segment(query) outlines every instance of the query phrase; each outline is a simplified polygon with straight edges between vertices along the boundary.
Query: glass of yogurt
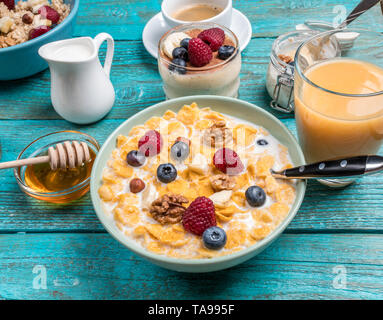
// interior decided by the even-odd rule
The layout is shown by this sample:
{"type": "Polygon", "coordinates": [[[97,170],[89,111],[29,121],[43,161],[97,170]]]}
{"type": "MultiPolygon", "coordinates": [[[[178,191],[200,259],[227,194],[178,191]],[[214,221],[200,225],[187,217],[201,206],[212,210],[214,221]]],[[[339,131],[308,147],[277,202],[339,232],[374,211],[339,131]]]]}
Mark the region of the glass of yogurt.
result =
{"type": "Polygon", "coordinates": [[[238,90],[240,82],[241,56],[238,40],[235,34],[228,29],[220,25],[212,23],[192,23],[182,25],[169,30],[160,40],[158,48],[158,62],[159,72],[163,81],[163,86],[167,99],[192,95],[216,95],[234,97],[238,97],[238,90]],[[211,43],[208,38],[213,36],[214,40],[211,43]],[[196,57],[201,52],[202,57],[196,57]],[[194,49],[201,46],[201,50],[194,49]],[[200,34],[205,31],[203,35],[200,34]]]}

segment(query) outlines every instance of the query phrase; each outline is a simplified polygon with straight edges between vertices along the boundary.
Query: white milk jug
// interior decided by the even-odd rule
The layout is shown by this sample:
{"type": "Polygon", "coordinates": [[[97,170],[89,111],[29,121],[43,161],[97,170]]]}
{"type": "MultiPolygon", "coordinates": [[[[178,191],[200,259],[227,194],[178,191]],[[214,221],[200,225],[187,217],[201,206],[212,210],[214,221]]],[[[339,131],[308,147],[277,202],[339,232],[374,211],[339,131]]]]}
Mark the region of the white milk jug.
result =
{"type": "Polygon", "coordinates": [[[39,49],[39,55],[48,62],[51,74],[51,96],[52,104],[57,113],[65,119],[71,122],[79,124],[87,124],[95,122],[101,119],[109,112],[113,105],[115,100],[115,92],[112,84],[110,80],[110,71],[112,63],[114,50],[114,42],[112,37],[106,33],[100,33],[93,39],[89,37],[84,37],[58,41],[47,44],[43,46],[39,49]],[[107,51],[104,66],[101,65],[98,55],[100,46],[107,39],[107,51]]]}

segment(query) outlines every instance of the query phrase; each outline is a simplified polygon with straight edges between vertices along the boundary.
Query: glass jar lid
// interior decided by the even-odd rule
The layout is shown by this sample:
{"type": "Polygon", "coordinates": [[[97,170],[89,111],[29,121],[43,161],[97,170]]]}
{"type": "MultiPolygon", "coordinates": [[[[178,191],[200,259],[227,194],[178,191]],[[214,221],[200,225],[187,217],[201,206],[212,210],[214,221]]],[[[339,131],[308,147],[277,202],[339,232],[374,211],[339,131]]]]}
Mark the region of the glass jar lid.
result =
{"type": "Polygon", "coordinates": [[[296,51],[301,44],[319,32],[311,30],[300,30],[298,31],[293,31],[279,36],[273,43],[270,58],[270,65],[267,77],[267,86],[269,86],[268,90],[272,98],[270,105],[273,109],[280,111],[289,113],[294,110],[293,101],[294,68],[294,59],[296,51]]]}

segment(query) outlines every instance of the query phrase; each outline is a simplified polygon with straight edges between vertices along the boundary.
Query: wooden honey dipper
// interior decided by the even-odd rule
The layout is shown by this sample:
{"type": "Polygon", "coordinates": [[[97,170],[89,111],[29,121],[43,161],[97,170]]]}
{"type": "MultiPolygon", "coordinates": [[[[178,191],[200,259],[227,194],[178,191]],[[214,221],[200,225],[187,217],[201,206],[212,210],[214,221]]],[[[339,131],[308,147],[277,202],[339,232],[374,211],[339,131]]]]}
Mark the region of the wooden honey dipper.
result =
{"type": "Polygon", "coordinates": [[[90,154],[88,145],[84,142],[74,141],[65,141],[65,142],[56,144],[55,147],[48,147],[48,156],[42,156],[31,158],[0,163],[0,169],[19,167],[27,165],[39,164],[44,163],[49,163],[52,170],[55,170],[59,168],[63,169],[70,168],[75,168],[76,166],[80,166],[85,162],[89,161],[91,157],[90,154]]]}

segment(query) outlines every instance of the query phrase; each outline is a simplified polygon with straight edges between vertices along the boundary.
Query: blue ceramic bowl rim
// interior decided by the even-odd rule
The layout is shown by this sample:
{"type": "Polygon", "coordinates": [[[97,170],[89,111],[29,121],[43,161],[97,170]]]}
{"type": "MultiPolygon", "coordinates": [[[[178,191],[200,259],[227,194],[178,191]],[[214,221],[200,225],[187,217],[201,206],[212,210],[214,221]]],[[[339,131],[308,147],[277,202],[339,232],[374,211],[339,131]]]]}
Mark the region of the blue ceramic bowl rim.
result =
{"type": "Polygon", "coordinates": [[[26,42],[9,47],[0,49],[0,54],[9,52],[20,49],[26,48],[33,45],[38,43],[38,41],[42,41],[47,38],[53,34],[58,32],[68,24],[71,23],[71,22],[76,15],[78,11],[79,5],[80,0],[74,0],[74,4],[72,9],[68,16],[63,20],[63,22],[58,25],[54,28],[48,32],[42,35],[31,40],[26,41],[26,42]]]}
{"type": "Polygon", "coordinates": [[[298,152],[299,161],[304,165],[305,159],[299,144],[294,136],[280,120],[270,113],[263,109],[253,104],[239,99],[233,98],[209,95],[196,95],[194,96],[187,96],[173,99],[160,102],[137,113],[133,116],[127,119],[112,132],[102,146],[98,153],[92,169],[90,187],[91,198],[94,209],[99,220],[110,235],[127,248],[140,256],[152,261],[157,261],[166,264],[172,265],[205,266],[223,263],[238,259],[262,248],[266,248],[268,244],[272,243],[285,229],[295,216],[301,206],[306,190],[306,180],[298,180],[301,187],[301,192],[297,196],[286,218],[265,238],[251,246],[236,252],[226,255],[218,257],[194,259],[175,258],[153,253],[137,245],[133,240],[128,238],[118,230],[109,228],[107,217],[102,208],[97,206],[96,199],[99,195],[97,186],[99,182],[97,175],[100,179],[101,171],[98,175],[96,169],[99,165],[100,160],[108,145],[111,143],[115,144],[115,134],[119,131],[129,122],[140,115],[145,114],[149,114],[155,109],[171,101],[176,104],[179,100],[180,105],[184,105],[186,100],[188,102],[201,99],[210,99],[243,104],[250,108],[254,109],[278,124],[294,145],[298,152]],[[136,244],[137,248],[130,244],[136,244]]]}

